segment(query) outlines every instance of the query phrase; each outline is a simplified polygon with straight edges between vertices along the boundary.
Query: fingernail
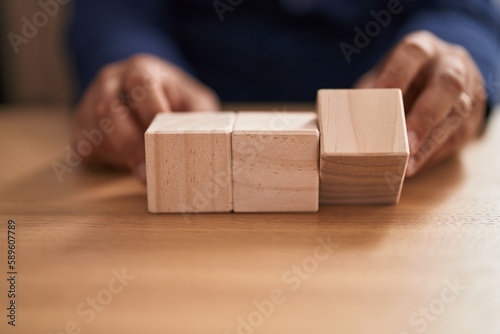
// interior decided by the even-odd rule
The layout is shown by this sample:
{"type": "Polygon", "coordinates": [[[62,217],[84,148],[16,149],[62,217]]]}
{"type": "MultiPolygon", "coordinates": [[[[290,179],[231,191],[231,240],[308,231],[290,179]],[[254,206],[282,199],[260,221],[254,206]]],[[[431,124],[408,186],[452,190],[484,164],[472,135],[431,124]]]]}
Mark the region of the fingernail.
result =
{"type": "Polygon", "coordinates": [[[418,149],[418,138],[415,132],[411,131],[409,131],[408,134],[408,138],[410,150],[410,152],[416,152],[418,149]]]}
{"type": "Polygon", "coordinates": [[[416,168],[416,161],[414,157],[410,157],[406,171],[406,176],[409,177],[414,175],[416,168]]]}
{"type": "Polygon", "coordinates": [[[144,184],[146,184],[146,168],[145,163],[140,163],[135,169],[135,174],[140,181],[144,184]]]}

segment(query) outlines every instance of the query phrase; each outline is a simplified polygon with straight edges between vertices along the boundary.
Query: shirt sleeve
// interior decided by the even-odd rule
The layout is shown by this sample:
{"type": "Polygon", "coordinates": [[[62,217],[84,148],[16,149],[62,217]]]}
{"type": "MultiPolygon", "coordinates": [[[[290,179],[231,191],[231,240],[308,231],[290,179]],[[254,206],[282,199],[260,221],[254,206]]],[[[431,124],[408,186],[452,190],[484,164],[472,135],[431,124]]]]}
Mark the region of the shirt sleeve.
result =
{"type": "Polygon", "coordinates": [[[76,66],[79,84],[80,93],[87,87],[101,67],[109,63],[123,59],[138,53],[149,53],[163,58],[191,72],[191,68],[184,59],[171,32],[174,28],[172,1],[164,0],[75,0],[73,8],[73,16],[69,26],[68,35],[70,52],[76,66]]]}
{"type": "Polygon", "coordinates": [[[489,106],[500,102],[500,80],[499,76],[500,42],[500,16],[496,8],[490,0],[433,0],[414,12],[402,25],[396,34],[395,43],[406,34],[418,30],[426,30],[430,31],[445,41],[463,46],[467,49],[478,66],[485,82],[488,98],[489,106]]]}

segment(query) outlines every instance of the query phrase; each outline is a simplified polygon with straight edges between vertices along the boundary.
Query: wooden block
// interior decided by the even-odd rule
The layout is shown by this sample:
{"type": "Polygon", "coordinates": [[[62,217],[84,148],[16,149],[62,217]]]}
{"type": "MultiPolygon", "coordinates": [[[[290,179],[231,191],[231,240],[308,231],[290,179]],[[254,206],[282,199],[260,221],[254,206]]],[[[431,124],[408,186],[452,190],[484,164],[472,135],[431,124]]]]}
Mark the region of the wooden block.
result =
{"type": "Polygon", "coordinates": [[[235,212],[314,212],[318,210],[319,190],[318,160],[319,156],[319,135],[315,112],[290,112],[285,115],[274,112],[240,112],[237,117],[232,137],[233,171],[233,206],[235,212]]]}
{"type": "Polygon", "coordinates": [[[318,90],[317,109],[321,134],[320,155],[320,204],[386,204],[397,203],[399,200],[409,155],[404,109],[401,91],[397,89],[362,89],[358,90],[318,90]]]}
{"type": "Polygon", "coordinates": [[[163,212],[228,212],[232,211],[231,137],[235,116],[233,112],[217,113],[197,112],[195,113],[166,113],[158,114],[148,129],[145,134],[148,204],[149,211],[154,213],[163,212]]]}

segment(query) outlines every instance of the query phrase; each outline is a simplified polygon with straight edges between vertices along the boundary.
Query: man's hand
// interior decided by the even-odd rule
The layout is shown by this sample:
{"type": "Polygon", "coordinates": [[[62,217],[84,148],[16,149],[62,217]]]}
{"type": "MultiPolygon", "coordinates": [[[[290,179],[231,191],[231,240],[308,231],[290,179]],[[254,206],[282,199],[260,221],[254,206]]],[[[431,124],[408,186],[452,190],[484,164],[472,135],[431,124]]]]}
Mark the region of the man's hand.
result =
{"type": "Polygon", "coordinates": [[[468,52],[460,46],[450,44],[425,31],[421,31],[406,36],[375,69],[364,75],[356,84],[356,88],[400,88],[403,92],[405,107],[407,114],[407,126],[410,149],[410,159],[406,175],[413,176],[425,165],[432,165],[455,153],[479,132],[483,122],[486,105],[486,97],[483,79],[479,70],[468,52]]]}
{"type": "Polygon", "coordinates": [[[149,55],[138,55],[126,60],[108,65],[101,70],[87,90],[77,106],[74,121],[73,141],[77,148],[80,141],[85,140],[82,132],[99,129],[102,120],[108,121],[110,132],[103,136],[102,142],[92,148],[91,153],[83,157],[85,162],[91,164],[103,164],[132,170],[142,182],[145,182],[145,170],[144,133],[157,113],[171,111],[215,111],[220,109],[218,98],[211,90],[175,66],[159,58],[149,55]]]}

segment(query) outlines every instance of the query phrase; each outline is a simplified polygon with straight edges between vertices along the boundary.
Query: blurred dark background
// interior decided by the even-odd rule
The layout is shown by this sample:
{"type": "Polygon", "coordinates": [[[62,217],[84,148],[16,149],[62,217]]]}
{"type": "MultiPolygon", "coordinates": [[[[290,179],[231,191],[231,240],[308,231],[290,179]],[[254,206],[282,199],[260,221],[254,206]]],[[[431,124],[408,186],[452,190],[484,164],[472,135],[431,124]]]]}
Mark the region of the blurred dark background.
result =
{"type": "Polygon", "coordinates": [[[71,7],[71,1],[67,4],[58,6],[59,12],[51,17],[47,15],[47,23],[39,28],[37,33],[24,44],[19,44],[19,53],[15,52],[9,37],[9,33],[14,33],[23,37],[22,29],[24,24],[23,18],[33,23],[33,16],[42,10],[37,0],[1,0],[0,5],[0,32],[2,37],[0,57],[0,102],[5,103],[42,104],[48,105],[55,104],[71,104],[73,93],[73,82],[71,72],[64,46],[64,30],[71,7]]]}
{"type": "MultiPolygon", "coordinates": [[[[15,52],[9,37],[9,33],[14,33],[22,36],[22,29],[24,24],[23,17],[33,23],[33,16],[42,10],[38,0],[1,0],[0,5],[0,33],[2,37],[0,56],[0,103],[42,104],[47,105],[55,104],[60,105],[69,105],[73,99],[74,83],[71,66],[70,66],[64,45],[64,29],[71,11],[71,2],[59,6],[58,13],[48,18],[47,24],[38,29],[38,33],[25,44],[19,45],[19,53],[15,52]]],[[[500,82],[496,88],[496,94],[500,95],[500,82]]],[[[500,7],[500,0],[491,0],[495,3],[500,7]]]]}

